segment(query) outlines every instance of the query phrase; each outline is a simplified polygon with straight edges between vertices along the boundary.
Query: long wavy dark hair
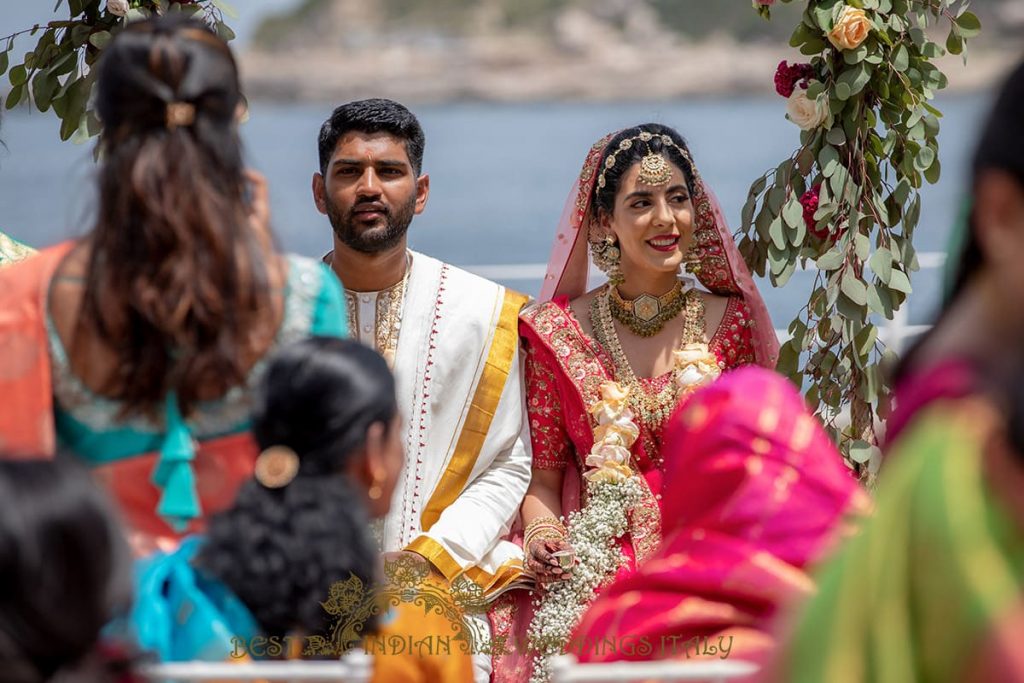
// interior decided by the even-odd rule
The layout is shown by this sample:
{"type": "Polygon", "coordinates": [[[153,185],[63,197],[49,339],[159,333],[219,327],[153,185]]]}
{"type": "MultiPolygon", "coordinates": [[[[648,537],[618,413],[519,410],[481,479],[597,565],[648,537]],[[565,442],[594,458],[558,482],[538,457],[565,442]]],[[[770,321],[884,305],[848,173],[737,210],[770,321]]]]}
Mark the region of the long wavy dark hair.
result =
{"type": "Polygon", "coordinates": [[[127,661],[113,661],[98,654],[101,629],[114,618],[126,614],[131,602],[131,558],[119,524],[107,499],[92,481],[88,471],[71,458],[25,461],[5,461],[0,456],[0,680],[21,683],[117,680],[117,669],[131,666],[127,661]]]}
{"type": "MultiPolygon", "coordinates": [[[[975,186],[982,172],[989,170],[1001,170],[1011,174],[1024,189],[1024,63],[1020,63],[1003,85],[983,130],[973,158],[971,188],[975,186]]],[[[932,329],[921,337],[905,355],[895,373],[897,380],[906,374],[923,346],[942,322],[945,314],[961,296],[969,284],[986,266],[977,233],[975,214],[972,207],[967,216],[966,232],[961,250],[956,261],[950,265],[954,270],[954,278],[939,315],[932,329]]]]}
{"type": "Polygon", "coordinates": [[[199,569],[224,583],[246,604],[267,636],[282,636],[295,631],[311,635],[325,634],[330,621],[321,603],[326,600],[333,583],[356,577],[369,589],[374,580],[376,553],[363,500],[366,494],[355,489],[346,469],[354,455],[364,446],[369,428],[379,422],[388,430],[397,411],[394,380],[383,358],[375,351],[355,341],[330,338],[313,338],[285,347],[275,354],[255,395],[253,433],[261,449],[287,445],[299,456],[300,466],[296,478],[282,488],[270,489],[253,479],[242,486],[233,507],[211,518],[207,538],[195,563],[199,569]]]}
{"type": "MultiPolygon", "coordinates": [[[[168,16],[131,24],[113,39],[98,65],[96,110],[103,124],[97,220],[90,237],[92,247],[76,341],[88,330],[117,355],[117,368],[103,388],[104,394],[126,403],[125,413],[155,414],[169,392],[175,392],[184,415],[190,414],[200,397],[215,397],[242,383],[255,355],[254,343],[272,337],[267,312],[271,311],[265,248],[248,221],[241,146],[236,127],[236,111],[241,99],[236,63],[227,45],[199,22],[168,16]],[[167,106],[178,103],[194,109],[194,120],[169,123],[167,106]]],[[[72,362],[78,367],[88,363],[85,345],[72,343],[72,362]]]]}

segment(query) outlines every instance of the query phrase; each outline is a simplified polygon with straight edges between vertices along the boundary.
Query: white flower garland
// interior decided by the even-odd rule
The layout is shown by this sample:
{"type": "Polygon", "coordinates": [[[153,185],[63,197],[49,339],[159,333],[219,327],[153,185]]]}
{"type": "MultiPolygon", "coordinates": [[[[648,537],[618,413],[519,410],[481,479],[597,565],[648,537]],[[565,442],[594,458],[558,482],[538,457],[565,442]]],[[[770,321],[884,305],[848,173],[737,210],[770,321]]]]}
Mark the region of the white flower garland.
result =
{"type": "MultiPolygon", "coordinates": [[[[630,511],[642,498],[644,485],[630,466],[630,448],[639,436],[639,429],[628,406],[629,390],[611,380],[600,386],[601,399],[589,409],[597,424],[594,430],[595,442],[585,464],[591,468],[585,472],[587,504],[569,515],[567,539],[579,559],[570,578],[550,585],[546,593],[540,595],[534,600],[535,614],[528,631],[529,642],[535,653],[531,683],[546,683],[550,678],[548,663],[550,658],[562,652],[571,634],[600,587],[613,578],[623,559],[618,540],[628,529],[630,511]]],[[[675,353],[675,377],[680,397],[717,378],[720,373],[716,358],[705,344],[689,344],[675,353]]]]}

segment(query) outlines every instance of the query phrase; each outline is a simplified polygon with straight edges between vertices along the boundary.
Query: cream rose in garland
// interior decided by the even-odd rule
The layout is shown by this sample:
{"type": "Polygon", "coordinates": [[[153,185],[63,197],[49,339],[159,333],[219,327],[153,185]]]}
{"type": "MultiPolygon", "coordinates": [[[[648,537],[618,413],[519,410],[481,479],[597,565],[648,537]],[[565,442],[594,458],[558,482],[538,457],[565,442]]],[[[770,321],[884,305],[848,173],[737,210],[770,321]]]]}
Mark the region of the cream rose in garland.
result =
{"type": "MultiPolygon", "coordinates": [[[[589,411],[595,422],[593,447],[585,460],[586,502],[580,510],[569,514],[566,540],[576,552],[578,563],[569,579],[552,585],[534,603],[536,611],[528,633],[531,646],[536,652],[531,683],[541,683],[549,681],[548,660],[562,652],[572,632],[599,589],[613,578],[623,561],[619,540],[628,530],[630,510],[642,499],[645,484],[631,466],[631,447],[640,435],[629,405],[630,390],[613,381],[606,381],[600,387],[601,399],[592,405],[589,411]]],[[[721,371],[715,356],[704,343],[691,343],[674,352],[674,377],[679,399],[716,379],[721,371]]]]}

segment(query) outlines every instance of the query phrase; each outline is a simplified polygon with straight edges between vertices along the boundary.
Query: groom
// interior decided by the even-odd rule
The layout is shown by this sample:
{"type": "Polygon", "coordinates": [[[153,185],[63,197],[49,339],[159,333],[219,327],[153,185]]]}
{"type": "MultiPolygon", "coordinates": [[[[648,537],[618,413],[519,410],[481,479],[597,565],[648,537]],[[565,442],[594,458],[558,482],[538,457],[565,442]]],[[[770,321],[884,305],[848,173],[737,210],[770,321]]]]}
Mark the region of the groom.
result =
{"type": "MultiPolygon", "coordinates": [[[[465,575],[490,598],[522,575],[522,552],[515,544],[501,540],[512,524],[529,483],[531,460],[520,365],[517,319],[527,297],[408,248],[407,231],[414,216],[424,211],[429,193],[429,176],[421,172],[425,135],[416,117],[402,105],[384,98],[350,102],[336,108],[319,132],[319,172],[313,175],[312,189],[317,208],[332,223],[334,250],[324,258],[344,284],[352,335],[381,352],[393,366],[405,429],[406,463],[381,534],[382,549],[389,554],[400,550],[421,556],[450,581],[465,575]]],[[[478,678],[489,673],[489,658],[474,657],[478,678]]]]}

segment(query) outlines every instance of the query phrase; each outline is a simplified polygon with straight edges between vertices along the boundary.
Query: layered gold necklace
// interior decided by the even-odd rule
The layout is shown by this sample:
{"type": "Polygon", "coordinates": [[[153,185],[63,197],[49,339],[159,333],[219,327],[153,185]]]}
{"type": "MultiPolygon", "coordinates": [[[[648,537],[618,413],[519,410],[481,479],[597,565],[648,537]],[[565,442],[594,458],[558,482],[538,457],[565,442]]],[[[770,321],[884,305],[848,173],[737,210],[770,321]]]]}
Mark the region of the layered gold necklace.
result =
{"type": "MultiPolygon", "coordinates": [[[[609,284],[592,301],[590,311],[591,321],[596,340],[609,352],[615,367],[616,379],[629,389],[629,401],[643,422],[652,427],[662,423],[674,409],[680,389],[675,381],[670,381],[657,392],[648,392],[636,376],[623,349],[613,322],[612,301],[614,287],[609,284]]],[[[679,298],[682,303],[676,311],[684,310],[683,332],[679,344],[680,349],[691,343],[703,343],[705,334],[705,308],[701,294],[691,287],[685,294],[680,293],[679,298]]],[[[682,293],[682,282],[678,289],[682,293]]]]}
{"type": "Polygon", "coordinates": [[[651,337],[659,333],[669,321],[675,318],[685,305],[684,289],[682,280],[677,280],[676,285],[668,292],[660,296],[644,293],[632,300],[624,299],[615,287],[609,287],[609,305],[612,316],[638,336],[651,337]]]}

